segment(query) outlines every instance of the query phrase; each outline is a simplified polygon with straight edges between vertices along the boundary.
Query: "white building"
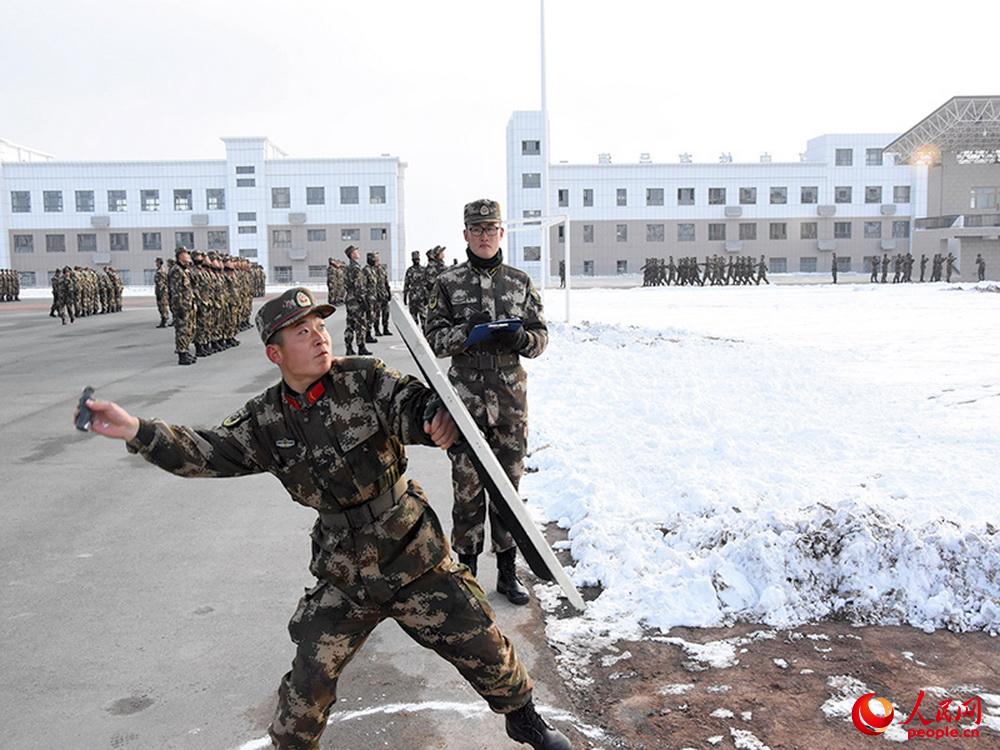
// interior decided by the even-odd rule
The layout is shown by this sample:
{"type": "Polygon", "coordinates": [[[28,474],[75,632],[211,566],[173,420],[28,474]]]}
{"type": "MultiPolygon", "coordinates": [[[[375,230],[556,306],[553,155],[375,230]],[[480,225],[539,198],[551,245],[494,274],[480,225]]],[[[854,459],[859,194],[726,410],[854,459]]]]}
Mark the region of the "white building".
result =
{"type": "Polygon", "coordinates": [[[225,160],[136,162],[60,162],[42,153],[0,142],[0,256],[0,267],[14,267],[21,275],[23,286],[44,285],[55,267],[112,265],[121,271],[126,283],[151,283],[155,257],[172,257],[175,246],[219,251],[250,258],[265,267],[270,281],[280,283],[324,280],[328,258],[344,259],[343,248],[354,243],[364,251],[377,250],[395,280],[406,271],[403,195],[405,164],[395,157],[344,159],[300,159],[289,157],[263,137],[223,138],[226,150],[225,160]]]}
{"type": "MultiPolygon", "coordinates": [[[[989,97],[954,98],[907,133],[829,134],[809,140],[798,161],[778,163],[763,153],[757,163],[734,163],[726,153],[713,162],[695,162],[688,154],[679,155],[677,162],[657,163],[643,153],[637,161],[619,164],[603,153],[594,164],[549,164],[549,215],[564,214],[569,217],[572,274],[593,275],[636,273],[648,258],[742,254],[766,259],[771,272],[829,272],[835,252],[840,271],[869,271],[874,256],[947,252],[968,256],[965,278],[970,278],[974,256],[981,251],[1000,267],[998,199],[1000,192],[1000,101],[989,97]],[[942,144],[930,155],[916,146],[934,142],[942,144]]],[[[543,124],[540,112],[514,112],[507,126],[508,219],[528,219],[543,215],[543,124]]],[[[510,233],[507,240],[511,260],[540,278],[541,231],[528,229],[510,233]]],[[[550,230],[550,274],[556,274],[564,253],[563,226],[550,230]]]]}

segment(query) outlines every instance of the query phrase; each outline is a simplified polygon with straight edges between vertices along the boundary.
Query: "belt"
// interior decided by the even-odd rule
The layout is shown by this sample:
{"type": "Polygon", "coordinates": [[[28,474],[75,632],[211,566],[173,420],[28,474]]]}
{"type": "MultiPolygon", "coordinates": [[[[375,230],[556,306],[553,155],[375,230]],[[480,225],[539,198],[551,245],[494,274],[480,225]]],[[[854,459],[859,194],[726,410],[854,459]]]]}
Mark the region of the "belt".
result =
{"type": "Polygon", "coordinates": [[[452,366],[459,368],[464,368],[482,370],[495,370],[506,367],[519,366],[519,355],[511,353],[494,355],[492,354],[460,354],[452,357],[452,366]]]}
{"type": "Polygon", "coordinates": [[[361,505],[344,509],[337,512],[320,512],[319,516],[322,524],[330,528],[344,528],[359,529],[371,524],[390,508],[394,507],[407,490],[408,482],[405,477],[400,477],[393,486],[375,498],[361,505]]]}

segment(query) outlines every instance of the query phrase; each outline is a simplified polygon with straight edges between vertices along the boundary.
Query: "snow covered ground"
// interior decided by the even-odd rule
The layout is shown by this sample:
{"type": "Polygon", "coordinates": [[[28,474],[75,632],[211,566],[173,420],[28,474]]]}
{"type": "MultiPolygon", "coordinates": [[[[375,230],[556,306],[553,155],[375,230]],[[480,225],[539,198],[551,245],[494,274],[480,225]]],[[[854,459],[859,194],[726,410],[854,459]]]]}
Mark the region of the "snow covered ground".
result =
{"type": "MultiPolygon", "coordinates": [[[[593,647],[640,635],[644,627],[717,626],[743,619],[787,627],[839,613],[859,623],[906,623],[926,629],[1000,630],[1000,285],[965,284],[589,289],[572,292],[573,324],[561,323],[565,301],[559,290],[545,294],[552,340],[544,356],[529,363],[531,472],[520,486],[538,517],[565,527],[575,563],[569,575],[580,586],[600,584],[603,590],[583,617],[549,620],[549,638],[564,645],[586,643],[593,647]]],[[[553,602],[555,591],[539,588],[543,601],[553,602]]]]}

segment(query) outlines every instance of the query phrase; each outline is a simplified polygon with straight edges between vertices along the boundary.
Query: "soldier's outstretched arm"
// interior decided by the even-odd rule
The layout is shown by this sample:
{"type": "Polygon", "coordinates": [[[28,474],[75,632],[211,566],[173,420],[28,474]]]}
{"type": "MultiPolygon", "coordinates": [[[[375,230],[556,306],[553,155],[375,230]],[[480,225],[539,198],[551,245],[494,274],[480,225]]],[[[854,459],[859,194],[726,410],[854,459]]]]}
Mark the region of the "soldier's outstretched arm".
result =
{"type": "Polygon", "coordinates": [[[146,420],[133,416],[116,403],[91,399],[86,404],[93,412],[90,431],[108,437],[125,441],[129,452],[138,454],[148,461],[171,473],[185,477],[231,477],[264,472],[261,463],[266,462],[255,438],[249,413],[243,408],[214,430],[200,429],[167,424],[159,420],[146,420]]]}

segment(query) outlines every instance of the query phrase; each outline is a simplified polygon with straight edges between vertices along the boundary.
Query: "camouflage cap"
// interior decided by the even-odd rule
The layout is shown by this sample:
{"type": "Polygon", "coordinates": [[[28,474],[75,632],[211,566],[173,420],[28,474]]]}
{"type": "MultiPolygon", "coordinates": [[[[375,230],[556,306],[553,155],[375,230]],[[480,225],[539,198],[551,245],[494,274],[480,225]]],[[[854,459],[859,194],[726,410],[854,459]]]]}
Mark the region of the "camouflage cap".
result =
{"type": "Polygon", "coordinates": [[[344,251],[345,255],[349,257],[352,251],[360,249],[356,246],[354,245],[350,245],[346,247],[344,251]]]}
{"type": "Polygon", "coordinates": [[[502,222],[500,204],[496,201],[488,199],[479,199],[466,204],[464,207],[464,221],[465,225],[469,225],[490,222],[502,222]]]}
{"type": "Polygon", "coordinates": [[[335,310],[333,306],[326,304],[317,304],[310,290],[302,287],[288,289],[280,296],[265,303],[258,311],[255,317],[255,324],[263,343],[267,344],[273,334],[311,314],[315,314],[325,318],[331,315],[335,310]]]}
{"type": "Polygon", "coordinates": [[[420,255],[420,251],[416,250],[411,252],[411,258],[414,259],[419,259],[420,255]]]}

